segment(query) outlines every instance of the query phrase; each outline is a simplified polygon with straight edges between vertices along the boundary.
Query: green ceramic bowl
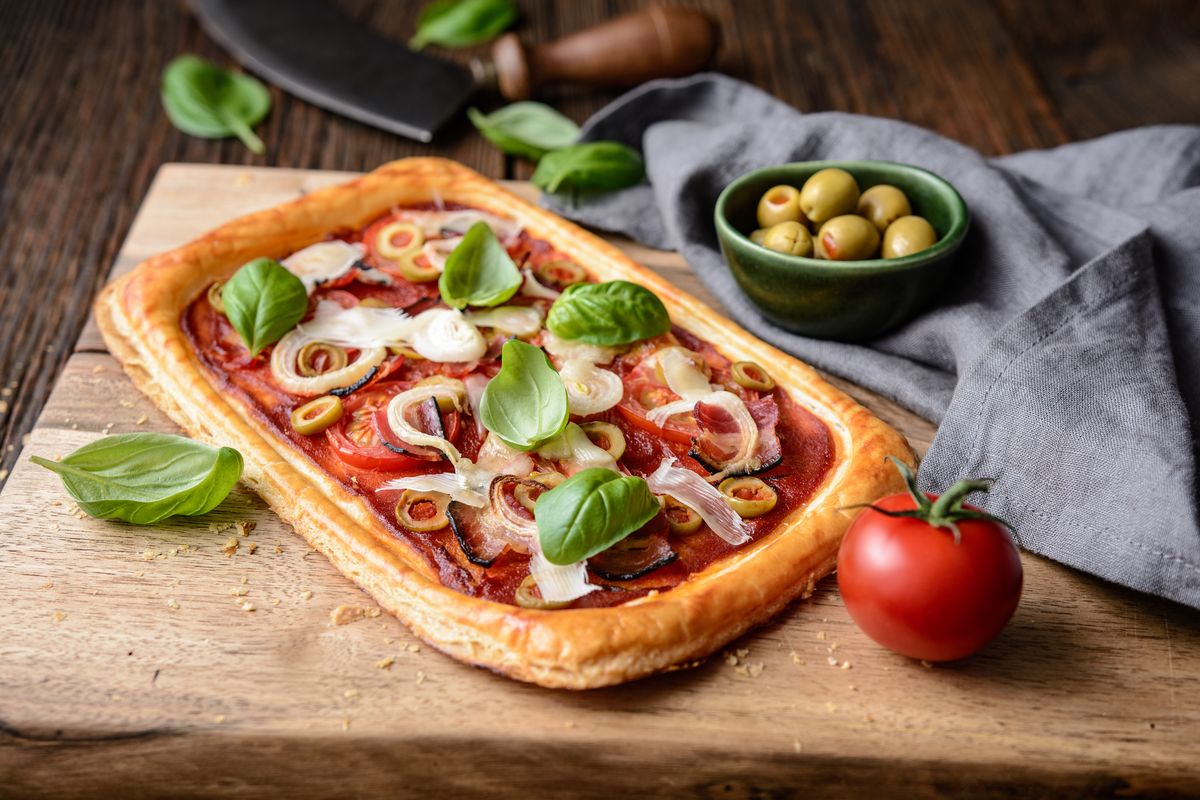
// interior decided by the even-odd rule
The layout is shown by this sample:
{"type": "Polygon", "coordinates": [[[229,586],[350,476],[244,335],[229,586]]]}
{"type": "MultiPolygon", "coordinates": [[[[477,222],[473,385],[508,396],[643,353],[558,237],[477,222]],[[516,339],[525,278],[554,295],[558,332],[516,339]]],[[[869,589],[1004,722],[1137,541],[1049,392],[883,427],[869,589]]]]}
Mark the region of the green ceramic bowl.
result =
{"type": "Polygon", "coordinates": [[[716,202],[715,223],[722,252],[739,286],[767,318],[784,328],[811,337],[849,341],[871,339],[912,318],[952,274],[954,258],[969,228],[969,214],[963,199],[951,185],[934,174],[914,166],[882,161],[822,161],[793,163],[756,170],[737,178],[724,189],[716,202]],[[935,246],[903,258],[840,262],[782,254],[753,243],[747,236],[756,228],[756,209],[761,196],[771,187],[785,183],[799,189],[812,174],[827,167],[840,167],[854,176],[863,191],[882,182],[896,186],[907,194],[914,213],[927,218],[939,236],[935,246]]]}

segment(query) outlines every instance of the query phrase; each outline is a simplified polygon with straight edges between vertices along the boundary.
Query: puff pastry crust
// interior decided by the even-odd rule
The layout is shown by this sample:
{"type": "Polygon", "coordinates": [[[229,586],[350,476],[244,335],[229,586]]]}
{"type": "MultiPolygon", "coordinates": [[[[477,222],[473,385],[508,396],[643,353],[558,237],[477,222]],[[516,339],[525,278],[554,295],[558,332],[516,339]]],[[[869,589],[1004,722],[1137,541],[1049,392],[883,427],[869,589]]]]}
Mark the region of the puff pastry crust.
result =
{"type": "Polygon", "coordinates": [[[457,659],[543,686],[579,689],[617,684],[702,658],[812,590],[816,581],[833,569],[840,540],[854,515],[839,508],[872,501],[901,486],[887,454],[912,463],[914,455],[902,436],[822,379],[812,368],[753,337],[596,236],[522,200],[462,165],[435,157],[394,161],[363,177],[233,221],[176,250],[152,258],[103,289],[94,308],[104,339],[135,383],[193,438],[238,448],[245,458],[244,482],[261,495],[274,511],[341,571],[432,646],[457,659]],[[525,609],[467,596],[443,586],[420,559],[390,535],[365,504],[282,439],[235,397],[225,393],[201,365],[180,325],[185,307],[214,280],[225,279],[254,256],[282,257],[340,228],[360,228],[395,206],[428,202],[436,197],[517,219],[533,236],[547,240],[601,280],[628,279],[642,284],[660,296],[675,319],[731,357],[767,364],[778,383],[829,427],[836,447],[834,464],[807,504],[795,510],[774,531],[690,577],[676,588],[609,608],[546,611],[525,609]]]}

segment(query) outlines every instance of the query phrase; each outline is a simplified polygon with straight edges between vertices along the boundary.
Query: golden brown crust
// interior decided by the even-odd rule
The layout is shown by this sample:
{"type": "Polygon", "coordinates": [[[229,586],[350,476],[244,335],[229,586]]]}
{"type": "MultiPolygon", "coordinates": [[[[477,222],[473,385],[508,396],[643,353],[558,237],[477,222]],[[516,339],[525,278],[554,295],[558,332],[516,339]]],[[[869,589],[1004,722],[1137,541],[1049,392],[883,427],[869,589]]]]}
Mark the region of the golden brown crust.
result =
{"type": "Polygon", "coordinates": [[[103,337],[138,386],[193,437],[238,448],[246,460],[244,479],[289,524],[346,575],[433,646],[458,659],[548,687],[589,688],[632,680],[709,654],[803,594],[834,567],[839,540],[854,515],[837,509],[871,501],[901,486],[885,454],[913,462],[912,452],[902,437],[802,363],[747,334],[599,238],[512,195],[471,170],[445,159],[415,158],[393,162],[361,178],[231,222],[177,250],[152,258],[105,288],[95,303],[103,337]],[[835,464],[808,504],[792,513],[776,530],[669,591],[610,608],[551,611],[529,610],[470,597],[442,586],[423,561],[390,535],[361,499],[348,492],[219,387],[200,364],[179,325],[183,309],[214,280],[225,278],[253,256],[281,257],[322,238],[330,229],[361,227],[395,205],[426,202],[436,197],[517,218],[535,236],[549,241],[601,279],[627,278],[647,286],[660,296],[675,319],[729,355],[769,365],[779,384],[830,427],[836,446],[835,464]]]}

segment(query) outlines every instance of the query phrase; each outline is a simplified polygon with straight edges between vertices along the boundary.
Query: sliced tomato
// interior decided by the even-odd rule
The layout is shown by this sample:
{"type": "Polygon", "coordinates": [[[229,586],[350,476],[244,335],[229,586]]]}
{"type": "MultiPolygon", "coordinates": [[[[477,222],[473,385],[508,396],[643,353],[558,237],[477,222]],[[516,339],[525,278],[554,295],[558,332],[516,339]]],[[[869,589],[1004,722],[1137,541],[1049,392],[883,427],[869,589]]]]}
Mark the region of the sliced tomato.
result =
{"type": "Polygon", "coordinates": [[[353,275],[348,272],[349,278],[344,281],[340,278],[333,282],[322,284],[314,294],[311,308],[315,309],[316,302],[328,300],[335,302],[343,308],[348,309],[357,306],[360,301],[358,297],[352,293],[342,289],[329,287],[345,285],[353,280],[353,275]]]}
{"type": "Polygon", "coordinates": [[[617,409],[629,423],[650,433],[678,444],[689,444],[699,431],[694,419],[689,415],[680,414],[670,418],[662,428],[647,419],[647,414],[653,409],[679,399],[669,388],[651,378],[637,375],[639,370],[635,369],[626,379],[624,396],[617,409]]]}
{"type": "MultiPolygon", "coordinates": [[[[375,427],[383,441],[394,449],[403,450],[415,459],[427,461],[436,461],[442,459],[442,453],[432,448],[414,446],[406,443],[395,436],[388,421],[388,411],[386,404],[375,413],[375,427]]],[[[453,444],[457,444],[462,427],[461,413],[456,410],[445,413],[436,413],[436,402],[430,402],[433,411],[423,415],[426,419],[421,423],[414,426],[436,435],[442,435],[453,444]]]]}
{"type": "Polygon", "coordinates": [[[326,430],[326,435],[332,449],[339,459],[349,466],[365,470],[394,471],[408,468],[428,466],[428,461],[391,450],[381,440],[376,422],[376,415],[381,409],[385,411],[389,401],[404,388],[397,384],[357,392],[344,401],[344,412],[340,421],[326,430]]]}

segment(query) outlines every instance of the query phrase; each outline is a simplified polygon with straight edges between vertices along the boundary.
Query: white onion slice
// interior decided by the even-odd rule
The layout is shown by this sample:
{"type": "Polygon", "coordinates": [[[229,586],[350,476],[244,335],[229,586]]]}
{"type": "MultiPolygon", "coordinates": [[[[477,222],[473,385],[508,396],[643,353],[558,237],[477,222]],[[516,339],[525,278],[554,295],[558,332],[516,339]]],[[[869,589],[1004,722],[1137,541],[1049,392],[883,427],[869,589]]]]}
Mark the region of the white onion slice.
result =
{"type": "Polygon", "coordinates": [[[447,495],[455,501],[478,508],[488,505],[488,499],[485,493],[481,491],[465,476],[456,472],[448,472],[406,477],[388,481],[379,487],[375,492],[411,490],[421,492],[435,492],[447,495]]]}
{"type": "Polygon", "coordinates": [[[696,400],[711,394],[713,390],[704,372],[695,366],[693,359],[699,356],[681,347],[668,347],[659,351],[656,356],[667,386],[676,394],[685,399],[696,400]]]}
{"type": "Polygon", "coordinates": [[[574,358],[565,360],[559,371],[567,390],[570,412],[582,416],[588,416],[606,411],[617,405],[622,399],[624,388],[622,381],[616,374],[606,369],[600,368],[585,359],[574,358]]]}
{"type": "Polygon", "coordinates": [[[430,265],[440,272],[444,270],[446,262],[450,254],[462,240],[461,236],[449,237],[451,238],[430,240],[426,242],[421,249],[430,265]]]}
{"type": "Polygon", "coordinates": [[[515,237],[522,228],[517,222],[475,209],[462,209],[445,211],[427,211],[401,210],[398,217],[421,227],[426,236],[440,235],[443,230],[449,230],[462,235],[475,223],[482,221],[487,223],[500,241],[515,237]]]}
{"type": "Polygon", "coordinates": [[[312,319],[299,325],[298,329],[314,340],[350,347],[361,348],[403,344],[407,342],[414,326],[414,320],[401,310],[392,308],[379,308],[359,305],[346,309],[334,301],[323,300],[318,303],[316,313],[312,319]]]}
{"type": "Polygon", "coordinates": [[[557,364],[572,358],[579,358],[594,364],[602,365],[611,363],[622,349],[615,347],[601,346],[564,340],[547,330],[543,335],[542,344],[543,349],[553,357],[557,364]]]}
{"type": "Polygon", "coordinates": [[[534,471],[536,467],[531,457],[526,453],[514,449],[507,445],[500,437],[490,433],[481,446],[475,460],[475,465],[478,469],[485,470],[496,475],[504,474],[519,477],[525,477],[534,471]]]}
{"type": "Polygon", "coordinates": [[[387,408],[387,420],[393,434],[403,442],[418,447],[429,447],[444,453],[451,463],[457,466],[462,457],[454,445],[444,438],[418,430],[409,423],[404,413],[407,408],[432,398],[443,397],[452,397],[456,405],[461,405],[462,396],[466,391],[458,392],[452,383],[446,382],[416,386],[393,397],[387,408]]]}
{"type": "Polygon", "coordinates": [[[753,459],[758,447],[760,436],[758,425],[740,398],[728,391],[721,391],[711,394],[700,401],[707,405],[714,405],[725,409],[733,418],[737,426],[737,431],[719,435],[736,440],[738,449],[736,454],[725,462],[729,466],[708,478],[710,482],[718,482],[732,472],[739,472],[753,459]]]}
{"type": "Polygon", "coordinates": [[[487,432],[482,420],[480,412],[482,395],[490,379],[485,375],[478,373],[473,373],[462,379],[467,390],[468,400],[477,434],[482,437],[487,432]]]}
{"type": "Polygon", "coordinates": [[[750,540],[749,527],[732,509],[717,488],[695,472],[679,466],[673,457],[665,456],[655,471],[646,478],[650,491],[656,494],[668,494],[696,511],[716,535],[731,545],[740,545],[750,540]]]}
{"type": "Polygon", "coordinates": [[[562,433],[552,439],[537,450],[538,455],[553,461],[559,462],[564,473],[569,476],[589,468],[601,468],[618,471],[617,463],[610,453],[592,442],[585,432],[576,423],[569,423],[562,433]]]}
{"type": "Polygon", "coordinates": [[[292,330],[277,342],[271,355],[271,372],[281,389],[292,394],[309,396],[325,394],[334,389],[349,386],[357,382],[387,357],[387,350],[382,347],[361,348],[356,359],[342,368],[312,376],[303,376],[298,371],[298,357],[302,348],[312,341],[322,341],[309,336],[300,330],[292,330]]]}
{"type": "Polygon", "coordinates": [[[532,269],[527,267],[522,270],[524,278],[520,293],[527,296],[542,299],[555,300],[561,293],[541,283],[534,275],[532,269]]]}
{"type": "Polygon", "coordinates": [[[320,284],[340,277],[350,270],[366,254],[363,245],[339,240],[331,240],[314,244],[300,250],[284,259],[281,264],[301,280],[309,294],[320,284]]]}
{"type": "Polygon", "coordinates": [[[447,308],[433,308],[425,311],[413,318],[412,331],[410,342],[413,349],[424,358],[440,362],[466,362],[478,360],[486,354],[487,344],[477,328],[468,321],[459,310],[447,308]]]}
{"type": "Polygon", "coordinates": [[[600,587],[589,584],[585,561],[579,561],[572,564],[563,566],[552,564],[538,550],[530,557],[529,568],[543,599],[549,602],[569,602],[595,591],[600,587]]]}
{"type": "Polygon", "coordinates": [[[684,400],[674,401],[655,408],[649,411],[646,416],[648,421],[660,428],[664,427],[668,420],[673,416],[684,413],[691,413],[697,400],[684,400]]]}
{"type": "Polygon", "coordinates": [[[489,327],[505,333],[520,337],[531,336],[540,330],[543,318],[542,311],[536,306],[505,305],[489,309],[470,311],[465,314],[467,320],[478,327],[489,327]]]}

